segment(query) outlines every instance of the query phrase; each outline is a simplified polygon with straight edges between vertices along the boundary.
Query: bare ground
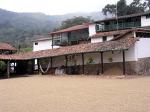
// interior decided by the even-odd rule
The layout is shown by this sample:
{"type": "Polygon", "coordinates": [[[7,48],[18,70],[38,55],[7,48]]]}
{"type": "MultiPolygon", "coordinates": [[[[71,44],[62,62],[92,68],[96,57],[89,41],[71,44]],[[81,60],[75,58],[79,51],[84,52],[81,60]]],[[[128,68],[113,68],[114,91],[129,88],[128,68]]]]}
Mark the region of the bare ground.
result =
{"type": "Polygon", "coordinates": [[[93,76],[36,76],[31,76],[33,77],[28,77],[16,78],[0,80],[0,112],[150,112],[150,77],[135,78],[123,79],[109,78],[105,78],[93,76]]]}

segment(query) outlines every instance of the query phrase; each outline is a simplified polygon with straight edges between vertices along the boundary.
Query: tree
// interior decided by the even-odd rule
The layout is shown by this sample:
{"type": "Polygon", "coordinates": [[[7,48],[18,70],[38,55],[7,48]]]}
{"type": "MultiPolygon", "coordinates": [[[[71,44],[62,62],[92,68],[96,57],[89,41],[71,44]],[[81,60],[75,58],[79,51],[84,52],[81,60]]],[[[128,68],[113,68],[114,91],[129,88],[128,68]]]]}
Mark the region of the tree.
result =
{"type": "Polygon", "coordinates": [[[6,68],[6,63],[4,61],[0,61],[0,72],[3,72],[6,68]]]}
{"type": "Polygon", "coordinates": [[[129,14],[140,13],[145,12],[145,4],[141,3],[141,0],[133,0],[133,1],[128,7],[127,14],[129,14]]]}
{"type": "Polygon", "coordinates": [[[62,22],[60,28],[58,29],[62,29],[70,27],[77,25],[84,24],[82,23],[87,23],[92,21],[89,17],[85,18],[81,16],[77,17],[74,17],[70,19],[68,19],[62,22]]]}
{"type": "Polygon", "coordinates": [[[109,4],[105,6],[102,10],[102,11],[104,15],[113,14],[113,15],[116,14],[116,6],[117,8],[117,15],[120,16],[132,14],[138,13],[145,12],[147,7],[148,7],[148,3],[150,7],[150,0],[144,0],[147,1],[147,2],[142,3],[141,0],[133,0],[131,4],[127,5],[126,2],[126,0],[120,0],[117,2],[117,6],[114,4],[109,4]]]}
{"type": "Polygon", "coordinates": [[[106,15],[110,14],[115,15],[116,15],[116,5],[112,4],[113,5],[109,4],[105,6],[102,10],[103,14],[106,15]]]}
{"type": "Polygon", "coordinates": [[[150,0],[145,0],[145,3],[144,1],[145,9],[146,7],[149,12],[150,10],[150,0]]]}
{"type": "Polygon", "coordinates": [[[126,14],[127,14],[127,7],[126,0],[121,0],[117,2],[117,14],[118,16],[122,16],[126,14]]]}

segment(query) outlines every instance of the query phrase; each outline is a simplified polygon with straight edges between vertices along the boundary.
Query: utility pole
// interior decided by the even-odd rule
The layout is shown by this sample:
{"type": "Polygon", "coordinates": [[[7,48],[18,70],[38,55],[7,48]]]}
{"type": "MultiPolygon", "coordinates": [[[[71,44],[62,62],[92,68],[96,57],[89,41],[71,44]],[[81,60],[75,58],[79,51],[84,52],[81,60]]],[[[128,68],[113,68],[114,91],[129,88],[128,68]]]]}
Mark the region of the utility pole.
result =
{"type": "Polygon", "coordinates": [[[118,21],[118,6],[116,2],[116,14],[117,26],[116,27],[118,31],[119,27],[118,24],[119,26],[118,21]]]}

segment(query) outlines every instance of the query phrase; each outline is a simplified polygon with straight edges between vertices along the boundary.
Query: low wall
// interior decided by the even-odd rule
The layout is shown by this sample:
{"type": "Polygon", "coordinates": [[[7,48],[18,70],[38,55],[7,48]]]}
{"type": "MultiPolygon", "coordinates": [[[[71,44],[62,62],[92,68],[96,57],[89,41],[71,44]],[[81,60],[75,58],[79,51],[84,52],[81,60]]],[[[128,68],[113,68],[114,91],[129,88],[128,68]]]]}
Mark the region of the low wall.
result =
{"type": "MultiPolygon", "coordinates": [[[[149,75],[150,73],[150,58],[144,58],[142,59],[138,59],[138,61],[133,61],[127,62],[125,63],[126,67],[126,74],[131,75],[136,75],[134,74],[143,75],[149,75]]],[[[113,63],[104,63],[104,75],[122,75],[123,73],[123,63],[119,62],[115,62],[113,63]]],[[[84,65],[84,74],[87,75],[100,75],[101,73],[101,64],[87,64],[89,65],[84,65]]],[[[68,70],[68,74],[72,74],[71,71],[71,69],[73,69],[72,71],[76,72],[73,74],[83,74],[83,70],[82,67],[83,67],[82,65],[78,65],[77,70],[74,70],[75,68],[68,67],[67,72],[68,70]]],[[[57,67],[54,68],[49,70],[49,73],[54,74],[57,67]]]]}

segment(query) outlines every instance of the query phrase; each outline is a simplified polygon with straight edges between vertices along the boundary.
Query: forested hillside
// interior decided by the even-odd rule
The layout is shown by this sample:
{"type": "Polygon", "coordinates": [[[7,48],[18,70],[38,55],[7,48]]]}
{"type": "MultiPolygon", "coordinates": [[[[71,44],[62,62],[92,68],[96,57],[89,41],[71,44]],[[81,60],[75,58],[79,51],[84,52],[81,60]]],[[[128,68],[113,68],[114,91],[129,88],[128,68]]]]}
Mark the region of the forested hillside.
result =
{"type": "Polygon", "coordinates": [[[27,46],[31,45],[31,41],[34,39],[34,35],[47,35],[49,31],[50,32],[54,30],[53,29],[57,28],[61,23],[63,21],[74,16],[78,16],[91,17],[91,19],[100,19],[104,17],[101,13],[97,12],[91,13],[80,13],[61,15],[53,15],[55,16],[46,15],[42,13],[18,13],[0,9],[0,41],[5,41],[17,46],[19,44],[21,44],[23,46],[27,46]]]}

